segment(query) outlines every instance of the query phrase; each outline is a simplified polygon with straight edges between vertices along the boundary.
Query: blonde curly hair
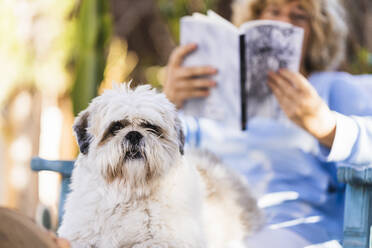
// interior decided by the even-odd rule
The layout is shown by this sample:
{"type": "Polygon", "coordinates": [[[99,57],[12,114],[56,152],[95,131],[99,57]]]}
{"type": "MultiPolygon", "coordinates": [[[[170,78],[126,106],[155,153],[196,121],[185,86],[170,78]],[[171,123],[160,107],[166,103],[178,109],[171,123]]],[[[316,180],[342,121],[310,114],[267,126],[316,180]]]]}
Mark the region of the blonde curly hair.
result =
{"type": "MultiPolygon", "coordinates": [[[[346,16],[345,11],[339,0],[299,0],[301,7],[310,15],[310,26],[311,28],[308,48],[305,55],[305,67],[308,73],[317,71],[334,70],[338,68],[345,57],[345,50],[348,31],[346,21],[346,16]]],[[[232,20],[233,23],[238,26],[247,21],[251,20],[258,19],[261,14],[268,4],[274,3],[279,4],[286,2],[295,1],[293,0],[234,0],[232,7],[233,11],[232,20]]]]}

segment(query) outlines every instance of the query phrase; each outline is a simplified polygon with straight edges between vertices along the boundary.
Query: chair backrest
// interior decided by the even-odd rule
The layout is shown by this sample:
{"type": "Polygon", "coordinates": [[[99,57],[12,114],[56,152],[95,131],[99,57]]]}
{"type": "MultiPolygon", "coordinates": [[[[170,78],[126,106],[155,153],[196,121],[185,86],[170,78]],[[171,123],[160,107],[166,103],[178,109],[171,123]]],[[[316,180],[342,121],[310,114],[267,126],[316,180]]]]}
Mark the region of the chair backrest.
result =
{"type": "Polygon", "coordinates": [[[59,202],[58,217],[58,225],[60,225],[64,211],[64,205],[67,195],[70,191],[69,185],[71,181],[71,176],[75,161],[69,160],[47,160],[37,157],[36,157],[31,160],[31,169],[34,171],[53,171],[62,174],[62,182],[59,202]]]}

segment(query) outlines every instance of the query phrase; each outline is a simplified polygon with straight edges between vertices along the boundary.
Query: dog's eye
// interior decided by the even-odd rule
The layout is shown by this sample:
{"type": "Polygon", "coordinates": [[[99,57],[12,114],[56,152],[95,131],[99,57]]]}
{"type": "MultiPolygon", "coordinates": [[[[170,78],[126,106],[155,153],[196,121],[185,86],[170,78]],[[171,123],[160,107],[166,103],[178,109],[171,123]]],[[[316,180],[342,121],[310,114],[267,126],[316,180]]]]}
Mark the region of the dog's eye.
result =
{"type": "Polygon", "coordinates": [[[160,136],[161,134],[161,128],[157,126],[150,123],[143,123],[141,126],[146,129],[150,132],[154,133],[156,135],[160,136]]]}
{"type": "Polygon", "coordinates": [[[120,122],[116,122],[112,124],[110,128],[110,133],[114,135],[120,130],[124,127],[122,123],[120,122]]]}

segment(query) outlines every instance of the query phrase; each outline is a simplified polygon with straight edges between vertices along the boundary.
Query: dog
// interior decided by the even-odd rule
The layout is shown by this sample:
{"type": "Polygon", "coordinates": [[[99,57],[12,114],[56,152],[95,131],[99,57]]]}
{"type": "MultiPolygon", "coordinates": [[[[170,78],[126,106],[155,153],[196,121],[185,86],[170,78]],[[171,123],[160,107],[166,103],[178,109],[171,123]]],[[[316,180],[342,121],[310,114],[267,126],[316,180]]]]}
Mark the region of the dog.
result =
{"type": "Polygon", "coordinates": [[[243,247],[243,237],[254,232],[262,223],[262,215],[257,206],[256,201],[251,194],[242,178],[225,167],[218,158],[209,152],[196,150],[184,153],[184,137],[175,107],[164,95],[147,85],[131,89],[129,84],[120,84],[93,99],[88,108],[80,113],[76,119],[73,127],[80,150],[72,175],[71,192],[66,199],[65,210],[62,223],[58,231],[59,236],[70,240],[73,248],[205,248],[243,247]]]}

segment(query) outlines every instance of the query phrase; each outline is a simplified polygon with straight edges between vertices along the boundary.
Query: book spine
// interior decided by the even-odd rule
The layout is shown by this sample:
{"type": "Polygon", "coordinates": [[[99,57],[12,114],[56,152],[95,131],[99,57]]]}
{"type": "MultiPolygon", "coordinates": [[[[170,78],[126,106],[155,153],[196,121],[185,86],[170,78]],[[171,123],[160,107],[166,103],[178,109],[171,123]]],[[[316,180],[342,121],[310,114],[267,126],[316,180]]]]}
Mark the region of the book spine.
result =
{"type": "Polygon", "coordinates": [[[247,107],[246,86],[246,60],[245,55],[246,57],[245,44],[245,35],[243,34],[239,36],[240,62],[240,81],[241,111],[241,127],[243,131],[246,130],[247,118],[247,107]]]}

